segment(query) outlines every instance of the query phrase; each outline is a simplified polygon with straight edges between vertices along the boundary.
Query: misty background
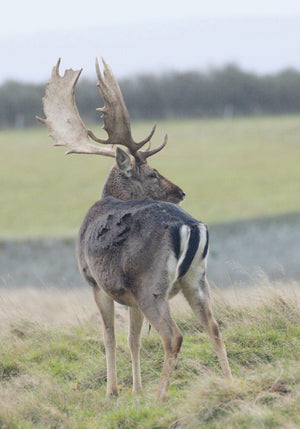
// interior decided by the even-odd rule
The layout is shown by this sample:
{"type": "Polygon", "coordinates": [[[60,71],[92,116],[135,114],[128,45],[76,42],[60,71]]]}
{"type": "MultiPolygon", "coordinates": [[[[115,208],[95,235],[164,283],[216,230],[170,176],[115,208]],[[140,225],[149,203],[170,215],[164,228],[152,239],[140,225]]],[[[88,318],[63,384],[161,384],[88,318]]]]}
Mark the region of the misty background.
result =
{"type": "Polygon", "coordinates": [[[49,80],[52,68],[61,56],[61,74],[66,68],[83,69],[76,97],[80,112],[85,119],[92,121],[97,119],[95,111],[102,103],[95,85],[96,79],[94,68],[95,57],[103,56],[111,66],[120,83],[131,116],[135,119],[148,119],[192,117],[298,113],[300,109],[300,6],[298,1],[289,0],[283,3],[266,0],[247,3],[230,0],[225,3],[218,1],[207,2],[192,0],[183,2],[167,0],[141,4],[135,0],[130,0],[125,3],[114,1],[104,4],[91,0],[76,4],[54,0],[49,4],[42,5],[34,0],[25,3],[14,0],[3,7],[0,30],[1,65],[0,70],[0,128],[31,126],[35,124],[35,114],[42,115],[42,99],[45,83],[49,80]]]}
{"type": "Polygon", "coordinates": [[[177,20],[116,24],[100,27],[51,31],[41,31],[37,34],[19,35],[0,40],[1,57],[8,58],[0,72],[0,125],[2,129],[13,127],[35,126],[35,115],[43,116],[41,100],[44,94],[45,82],[49,79],[52,68],[57,62],[58,57],[62,57],[61,74],[67,68],[84,68],[76,94],[79,111],[85,120],[93,122],[98,119],[95,109],[102,105],[95,83],[94,58],[102,54],[112,67],[120,83],[132,119],[157,119],[172,118],[251,115],[296,113],[300,111],[300,17],[251,18],[226,18],[211,19],[189,18],[177,20]]]}

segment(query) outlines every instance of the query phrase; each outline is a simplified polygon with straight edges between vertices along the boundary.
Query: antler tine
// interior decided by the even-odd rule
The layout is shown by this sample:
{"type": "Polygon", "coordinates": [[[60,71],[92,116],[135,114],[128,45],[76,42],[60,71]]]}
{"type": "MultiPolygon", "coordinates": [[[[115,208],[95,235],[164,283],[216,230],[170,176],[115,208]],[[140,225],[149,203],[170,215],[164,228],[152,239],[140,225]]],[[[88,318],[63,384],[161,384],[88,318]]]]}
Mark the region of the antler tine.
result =
{"type": "MultiPolygon", "coordinates": [[[[51,78],[59,76],[59,68],[61,60],[61,58],[59,58],[57,64],[52,69],[51,78]]],[[[36,115],[37,116],[35,116],[38,121],[46,125],[47,125],[47,119],[42,118],[36,115]]],[[[42,101],[44,106],[44,101],[45,97],[43,97],[42,101]]],[[[46,92],[48,87],[50,82],[49,82],[46,87],[46,92]]],[[[52,145],[56,146],[59,145],[55,143],[52,145]]]]}
{"type": "Polygon", "coordinates": [[[156,128],[156,122],[153,126],[153,127],[149,135],[145,139],[138,143],[136,144],[140,147],[139,148],[143,147],[146,143],[150,141],[155,132],[156,128]]]}
{"type": "Polygon", "coordinates": [[[139,156],[142,161],[144,161],[149,157],[157,153],[163,149],[166,145],[168,140],[168,135],[166,134],[162,143],[160,146],[152,150],[150,150],[150,148],[151,144],[150,143],[146,151],[139,151],[139,156]]]}
{"type": "Polygon", "coordinates": [[[80,117],[75,101],[75,87],[81,73],[82,69],[75,71],[71,69],[66,70],[63,77],[59,75],[60,58],[53,68],[50,81],[46,87],[45,97],[43,99],[43,106],[46,119],[36,118],[41,122],[47,125],[51,136],[54,140],[54,146],[64,146],[68,148],[67,154],[73,153],[90,154],[94,154],[115,157],[115,150],[108,148],[101,148],[91,143],[88,137],[88,132],[83,122],[80,117]]]}

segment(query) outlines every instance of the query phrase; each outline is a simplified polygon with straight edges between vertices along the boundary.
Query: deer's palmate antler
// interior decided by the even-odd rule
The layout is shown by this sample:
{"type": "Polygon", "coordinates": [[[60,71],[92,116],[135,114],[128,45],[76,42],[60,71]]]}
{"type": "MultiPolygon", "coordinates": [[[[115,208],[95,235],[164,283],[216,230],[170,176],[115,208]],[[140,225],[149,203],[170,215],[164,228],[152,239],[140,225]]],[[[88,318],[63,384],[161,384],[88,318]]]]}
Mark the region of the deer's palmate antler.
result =
{"type": "Polygon", "coordinates": [[[85,126],[79,114],[75,101],[75,86],[83,69],[76,71],[70,69],[66,70],[64,76],[60,76],[59,72],[60,58],[57,64],[53,69],[50,82],[46,85],[46,92],[43,101],[44,112],[47,119],[36,118],[41,122],[47,125],[51,137],[55,140],[54,146],[64,146],[68,148],[67,154],[73,153],[88,154],[97,154],[106,156],[115,157],[116,152],[112,145],[121,145],[127,147],[131,155],[135,157],[138,161],[143,162],[150,156],[160,151],[167,144],[167,134],[162,144],[151,151],[150,147],[145,151],[140,150],[146,143],[150,141],[156,129],[156,125],[154,125],[148,137],[140,142],[135,142],[132,138],[129,115],[118,83],[109,65],[102,59],[104,70],[102,77],[98,61],[96,59],[96,69],[98,80],[97,84],[105,106],[96,110],[102,112],[103,126],[108,135],[108,140],[98,138],[89,130],[85,126]],[[110,146],[103,148],[91,143],[89,137],[98,143],[107,144],[110,146]]]}

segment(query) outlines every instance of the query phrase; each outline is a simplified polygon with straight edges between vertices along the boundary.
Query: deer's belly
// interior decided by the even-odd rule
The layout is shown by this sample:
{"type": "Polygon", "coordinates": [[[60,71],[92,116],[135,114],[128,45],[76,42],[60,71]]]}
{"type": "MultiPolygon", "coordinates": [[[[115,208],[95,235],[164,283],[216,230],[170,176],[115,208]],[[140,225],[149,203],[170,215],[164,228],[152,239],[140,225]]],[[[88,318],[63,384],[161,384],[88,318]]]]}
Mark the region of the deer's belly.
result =
{"type": "Polygon", "coordinates": [[[122,305],[125,305],[130,307],[135,306],[136,306],[136,303],[130,291],[125,290],[117,291],[113,290],[113,288],[105,288],[101,286],[107,294],[117,302],[122,305]]]}

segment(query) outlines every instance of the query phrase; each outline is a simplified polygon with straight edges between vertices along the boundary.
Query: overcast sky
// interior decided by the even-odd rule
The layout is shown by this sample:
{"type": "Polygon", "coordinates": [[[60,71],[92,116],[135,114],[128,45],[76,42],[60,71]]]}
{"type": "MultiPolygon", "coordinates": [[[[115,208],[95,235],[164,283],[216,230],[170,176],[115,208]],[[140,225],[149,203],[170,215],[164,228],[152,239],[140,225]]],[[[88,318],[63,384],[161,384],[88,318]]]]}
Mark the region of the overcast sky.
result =
{"type": "Polygon", "coordinates": [[[79,1],[49,0],[4,0],[1,5],[0,26],[0,51],[1,57],[0,84],[9,79],[29,81],[43,81],[48,78],[52,66],[59,56],[63,57],[62,67],[83,67],[87,77],[91,75],[95,56],[104,55],[117,74],[129,74],[146,71],[180,70],[186,68],[202,68],[234,62],[244,68],[262,73],[277,71],[286,67],[300,68],[300,27],[294,18],[300,18],[300,0],[126,0],[83,0],[79,1]],[[255,18],[271,19],[271,24],[267,21],[250,21],[255,18]],[[252,27],[252,22],[258,22],[257,28],[252,27]],[[213,22],[222,20],[220,25],[213,22]],[[287,19],[295,20],[290,23],[287,19]]]}
{"type": "Polygon", "coordinates": [[[203,18],[246,17],[291,16],[300,15],[300,0],[179,0],[85,0],[75,1],[53,0],[49,1],[33,0],[4,0],[1,5],[0,28],[0,39],[13,36],[34,34],[40,31],[49,30],[72,29],[130,22],[134,23],[143,20],[160,20],[181,19],[194,17],[203,18]]]}

